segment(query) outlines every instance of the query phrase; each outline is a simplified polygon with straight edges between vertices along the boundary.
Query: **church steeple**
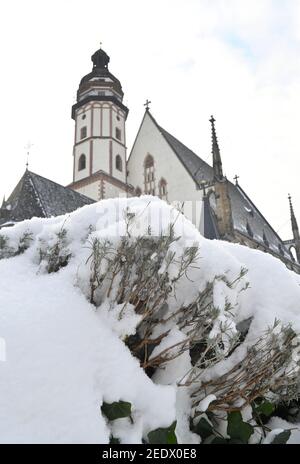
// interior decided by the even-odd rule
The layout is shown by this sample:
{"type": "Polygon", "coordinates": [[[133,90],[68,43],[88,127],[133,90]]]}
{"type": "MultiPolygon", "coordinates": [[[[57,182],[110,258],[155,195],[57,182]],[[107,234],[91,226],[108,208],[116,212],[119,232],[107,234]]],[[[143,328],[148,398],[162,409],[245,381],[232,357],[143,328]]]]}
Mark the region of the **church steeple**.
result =
{"type": "Polygon", "coordinates": [[[223,179],[223,174],[221,156],[217,138],[215,127],[215,120],[213,116],[211,116],[210,123],[211,121],[212,131],[212,145],[213,165],[214,175],[216,179],[220,180],[223,179]]]}
{"type": "Polygon", "coordinates": [[[290,214],[292,230],[293,234],[294,244],[296,252],[298,263],[300,263],[300,236],[298,224],[294,212],[291,195],[290,194],[288,195],[290,210],[290,214]]]}
{"type": "Polygon", "coordinates": [[[110,58],[106,52],[100,47],[91,57],[93,65],[91,72],[86,75],[81,79],[77,93],[77,101],[72,108],[72,117],[75,122],[75,132],[73,154],[73,181],[72,188],[85,194],[96,200],[117,195],[126,190],[127,180],[126,157],[126,120],[128,113],[128,109],[123,103],[123,90],[120,82],[108,69],[110,58]],[[99,172],[104,173],[108,182],[104,186],[104,180],[99,184],[99,172]]]}
{"type": "Polygon", "coordinates": [[[290,210],[290,214],[292,229],[295,241],[297,238],[299,241],[300,237],[299,230],[296,218],[294,212],[291,195],[290,194],[288,195],[290,210]]]}

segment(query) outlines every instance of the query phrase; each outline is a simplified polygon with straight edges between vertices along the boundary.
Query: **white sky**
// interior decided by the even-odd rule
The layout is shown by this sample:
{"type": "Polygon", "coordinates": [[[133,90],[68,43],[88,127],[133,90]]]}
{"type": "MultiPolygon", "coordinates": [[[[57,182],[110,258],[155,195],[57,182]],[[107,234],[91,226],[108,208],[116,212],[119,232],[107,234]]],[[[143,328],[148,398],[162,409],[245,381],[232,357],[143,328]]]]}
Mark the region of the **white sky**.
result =
{"type": "Polygon", "coordinates": [[[144,112],[143,103],[147,97],[152,101],[151,110],[158,123],[206,160],[211,163],[210,115],[214,113],[225,173],[231,180],[235,174],[240,175],[240,184],[283,238],[290,238],[288,192],[292,194],[296,213],[300,222],[299,154],[300,149],[300,0],[110,0],[46,0],[12,0],[2,5],[0,34],[1,48],[1,152],[0,195],[8,195],[24,172],[26,160],[24,147],[29,140],[34,144],[30,158],[30,170],[63,184],[68,184],[72,179],[72,151],[74,123],[70,116],[80,78],[92,69],[90,58],[102,40],[104,50],[111,56],[110,71],[120,79],[125,93],[124,101],[130,110],[127,126],[127,142],[130,149],[144,112]]]}

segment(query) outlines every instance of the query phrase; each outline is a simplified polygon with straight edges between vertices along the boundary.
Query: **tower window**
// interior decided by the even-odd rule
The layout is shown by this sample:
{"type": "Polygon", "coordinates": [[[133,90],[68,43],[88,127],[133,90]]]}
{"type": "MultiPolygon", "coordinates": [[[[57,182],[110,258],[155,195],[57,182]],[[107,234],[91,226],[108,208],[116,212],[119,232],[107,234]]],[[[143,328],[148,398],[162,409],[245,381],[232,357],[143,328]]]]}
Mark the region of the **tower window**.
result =
{"type": "Polygon", "coordinates": [[[116,158],[115,163],[116,169],[120,171],[121,173],[122,171],[122,160],[120,155],[117,155],[116,158]]]}
{"type": "Polygon", "coordinates": [[[148,154],[144,162],[144,175],[145,193],[148,194],[155,195],[155,186],[154,165],[154,161],[153,157],[149,154],[148,154]]]}
{"type": "Polygon", "coordinates": [[[121,130],[118,128],[116,128],[115,133],[116,138],[119,140],[121,140],[121,130]]]}
{"type": "Polygon", "coordinates": [[[166,199],[167,195],[167,183],[165,179],[163,178],[162,177],[159,183],[159,194],[160,198],[165,199],[166,199]]]}
{"type": "Polygon", "coordinates": [[[86,114],[83,114],[82,116],[82,120],[86,119],[86,114]]]}
{"type": "Polygon", "coordinates": [[[117,114],[116,118],[119,122],[120,120],[120,118],[117,114]]]}
{"type": "Polygon", "coordinates": [[[87,126],[85,126],[81,128],[80,131],[80,139],[86,138],[87,136],[87,126]]]}
{"type": "Polygon", "coordinates": [[[78,171],[84,170],[86,167],[86,156],[83,154],[81,154],[81,155],[78,162],[78,171]]]}

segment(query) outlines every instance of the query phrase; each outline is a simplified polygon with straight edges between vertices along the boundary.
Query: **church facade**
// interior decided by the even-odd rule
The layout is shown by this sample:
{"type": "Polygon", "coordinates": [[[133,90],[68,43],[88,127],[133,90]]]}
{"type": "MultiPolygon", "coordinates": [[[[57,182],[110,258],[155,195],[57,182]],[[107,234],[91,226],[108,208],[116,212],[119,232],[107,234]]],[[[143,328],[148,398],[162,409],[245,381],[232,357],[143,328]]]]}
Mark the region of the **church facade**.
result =
{"type": "MultiPolygon", "coordinates": [[[[72,117],[75,123],[73,154],[73,182],[66,187],[60,186],[64,191],[65,202],[62,209],[57,201],[56,207],[51,209],[51,196],[44,195],[49,204],[44,206],[44,210],[52,211],[52,215],[62,214],[94,201],[122,196],[154,195],[181,208],[186,216],[197,226],[206,238],[227,240],[267,252],[282,260],[288,268],[300,273],[300,235],[290,196],[289,199],[293,238],[285,242],[279,236],[247,195],[238,182],[232,183],[223,174],[222,160],[213,116],[210,120],[212,135],[212,166],[207,163],[172,135],[160,126],[150,111],[148,104],[129,156],[127,158],[126,137],[126,121],[129,109],[123,103],[123,91],[120,81],[108,70],[109,56],[100,48],[91,57],[93,65],[91,71],[81,79],[77,93],[77,101],[72,108],[72,117]]],[[[0,226],[36,215],[40,215],[37,208],[31,212],[22,203],[16,187],[11,197],[4,201],[0,210],[0,226]],[[19,214],[13,213],[19,203],[19,214]],[[22,215],[22,208],[29,212],[22,215]]],[[[46,184],[38,181],[39,176],[32,174],[36,185],[46,184]]],[[[48,188],[58,191],[58,187],[48,184],[48,188]]],[[[37,188],[34,194],[37,199],[40,195],[37,188]]]]}

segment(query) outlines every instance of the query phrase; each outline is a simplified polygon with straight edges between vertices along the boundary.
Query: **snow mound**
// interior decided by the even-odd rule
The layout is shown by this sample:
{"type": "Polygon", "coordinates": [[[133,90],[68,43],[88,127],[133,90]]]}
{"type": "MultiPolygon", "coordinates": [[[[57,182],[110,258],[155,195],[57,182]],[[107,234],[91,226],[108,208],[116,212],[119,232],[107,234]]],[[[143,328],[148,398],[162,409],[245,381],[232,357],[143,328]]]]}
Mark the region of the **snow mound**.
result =
{"type": "MultiPolygon", "coordinates": [[[[213,291],[214,305],[219,309],[209,337],[214,338],[224,322],[233,336],[239,324],[248,319],[252,320],[245,343],[249,344],[274,323],[275,317],[284,323],[292,323],[295,330],[300,332],[300,277],[287,269],[280,261],[269,255],[239,245],[204,239],[190,222],[164,202],[149,196],[140,198],[107,200],[84,207],[69,215],[48,219],[32,219],[0,231],[0,312],[0,443],[108,443],[111,431],[106,420],[101,413],[101,403],[123,400],[131,403],[133,424],[120,419],[114,426],[114,432],[123,443],[141,443],[150,431],[169,426],[177,419],[176,433],[180,443],[198,443],[200,438],[188,430],[189,397],[176,384],[191,366],[188,352],[168,364],[150,379],[124,343],[126,337],[134,335],[141,318],[130,305],[126,306],[122,319],[118,316],[119,308],[107,299],[96,305],[90,302],[90,245],[92,240],[109,240],[114,247],[128,232],[128,215],[137,218],[130,231],[132,238],[147,234],[152,238],[165,233],[171,221],[174,225],[175,240],[171,248],[174,255],[179,257],[187,247],[199,247],[198,263],[177,283],[176,298],[170,298],[169,311],[176,311],[179,305],[187,306],[204,286],[222,274],[232,282],[243,268],[249,270],[234,287],[228,288],[222,280],[217,280],[213,291]],[[225,308],[229,300],[233,309],[229,315],[225,308]],[[246,283],[250,288],[242,290],[246,283]]],[[[173,344],[180,343],[185,336],[171,325],[169,335],[159,347],[163,349],[167,341],[173,344]]],[[[169,276],[176,276],[178,269],[174,263],[168,268],[169,276]]],[[[214,371],[227,369],[231,361],[230,357],[214,371]]],[[[204,410],[214,398],[209,396],[201,405],[204,410]]],[[[224,351],[228,341],[223,337],[224,351]]],[[[152,358],[159,351],[156,346],[152,358]]],[[[158,272],[164,273],[163,265],[158,272]]]]}

